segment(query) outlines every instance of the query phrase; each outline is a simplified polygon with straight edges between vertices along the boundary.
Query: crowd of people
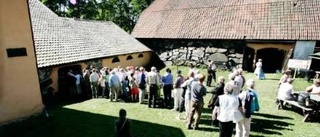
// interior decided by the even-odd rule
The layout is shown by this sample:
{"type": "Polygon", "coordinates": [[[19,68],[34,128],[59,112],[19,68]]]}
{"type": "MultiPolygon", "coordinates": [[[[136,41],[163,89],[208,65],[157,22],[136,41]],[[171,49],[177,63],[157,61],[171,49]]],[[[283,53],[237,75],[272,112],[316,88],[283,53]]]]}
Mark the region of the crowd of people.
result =
{"type": "MultiPolygon", "coordinates": [[[[106,67],[99,70],[92,67],[83,71],[83,78],[89,80],[92,98],[105,98],[111,101],[116,101],[120,98],[126,101],[138,102],[142,104],[146,101],[149,108],[164,107],[178,112],[176,119],[181,120],[185,120],[187,129],[199,129],[199,123],[204,105],[204,96],[208,93],[213,93],[206,107],[212,110],[212,115],[213,125],[219,126],[220,130],[220,137],[231,137],[234,127],[236,130],[236,137],[248,137],[250,132],[251,114],[260,110],[257,91],[255,89],[255,81],[252,79],[246,80],[241,69],[236,69],[228,75],[228,81],[220,75],[216,81],[216,65],[210,60],[207,68],[207,81],[206,75],[201,73],[191,64],[187,77],[184,77],[181,70],[177,70],[175,77],[171,72],[171,69],[166,69],[164,75],[161,75],[156,67],[151,67],[150,72],[147,72],[144,67],[135,67],[131,66],[126,68],[118,67],[113,69],[106,67]],[[210,87],[213,81],[217,84],[211,91],[207,91],[207,87],[210,87]],[[162,93],[163,98],[160,97],[162,93]],[[146,99],[146,95],[149,97],[146,99]]],[[[312,85],[306,88],[305,92],[297,94],[293,91],[293,78],[291,78],[291,70],[286,70],[283,74],[279,81],[278,90],[278,98],[285,100],[297,100],[302,105],[309,107],[316,107],[310,100],[310,94],[320,94],[320,79],[315,79],[312,85]]],[[[130,123],[125,124],[126,120],[125,116],[126,114],[125,110],[121,110],[120,115],[120,119],[116,126],[116,131],[118,132],[130,127],[130,123]]],[[[258,62],[257,68],[259,66],[257,73],[258,79],[264,79],[264,75],[258,62]]]]}
{"type": "MultiPolygon", "coordinates": [[[[255,111],[259,111],[258,96],[254,88],[255,82],[251,79],[246,81],[242,69],[235,69],[228,77],[227,83],[224,77],[220,76],[216,79],[216,65],[211,61],[209,61],[207,79],[206,81],[206,75],[201,73],[191,64],[187,77],[182,76],[182,71],[178,69],[175,76],[171,73],[171,69],[167,68],[165,74],[161,75],[156,67],[152,67],[148,73],[144,67],[135,67],[131,66],[124,68],[121,67],[113,68],[104,67],[99,70],[94,67],[83,70],[83,78],[86,83],[90,85],[91,98],[104,98],[110,101],[118,101],[120,97],[123,101],[129,101],[138,102],[143,105],[146,100],[146,94],[148,98],[147,103],[149,108],[164,107],[178,112],[176,119],[181,120],[185,120],[187,129],[199,129],[199,123],[204,105],[204,97],[207,93],[213,93],[211,98],[207,106],[212,110],[212,116],[213,124],[220,127],[220,137],[230,137],[235,126],[236,128],[236,137],[245,137],[249,136],[251,119],[251,114],[255,111]],[[212,91],[207,91],[207,87],[211,86],[213,80],[216,84],[212,91]],[[247,88],[243,88],[246,82],[247,88]],[[162,93],[163,98],[160,97],[162,93]]],[[[120,119],[115,127],[117,132],[130,127],[130,123],[126,124],[125,113],[123,109],[120,113],[120,119]]]]}
{"type": "Polygon", "coordinates": [[[256,90],[254,89],[255,85],[255,81],[252,79],[246,80],[243,74],[243,69],[236,69],[232,72],[228,76],[229,81],[225,83],[225,79],[223,77],[219,77],[217,86],[210,92],[214,93],[211,98],[208,104],[209,108],[213,109],[212,117],[214,125],[218,125],[220,129],[220,137],[232,137],[233,128],[236,127],[236,137],[248,137],[250,132],[251,114],[260,109],[258,100],[258,96],[256,90]],[[247,89],[243,89],[244,85],[246,85],[247,89]]]}
{"type": "MultiPolygon", "coordinates": [[[[157,107],[157,103],[156,100],[159,99],[159,89],[162,88],[163,94],[163,103],[165,108],[171,108],[175,111],[178,111],[177,120],[185,120],[187,129],[200,129],[199,124],[204,104],[204,97],[207,93],[207,87],[210,82],[205,83],[206,75],[202,74],[191,65],[187,77],[183,77],[180,70],[177,71],[177,75],[174,79],[170,69],[166,69],[165,75],[161,76],[155,67],[152,67],[150,72],[146,72],[144,68],[141,67],[138,72],[132,71],[129,76],[129,81],[136,80],[135,84],[129,84],[134,88],[138,88],[138,92],[143,94],[148,93],[148,107],[157,107]],[[181,114],[185,111],[185,115],[181,114]]],[[[242,69],[237,69],[229,74],[229,80],[227,83],[222,76],[218,77],[217,84],[209,93],[213,93],[211,98],[208,104],[208,108],[212,109],[212,120],[220,129],[220,137],[231,137],[234,127],[236,127],[236,137],[248,137],[250,132],[251,114],[259,110],[258,95],[254,88],[255,84],[254,80],[250,79],[246,81],[242,73],[242,69]],[[244,85],[247,85],[247,89],[243,89],[244,85]]],[[[216,76],[210,76],[213,72],[208,71],[208,78],[212,79],[216,76]]],[[[139,102],[143,102],[144,97],[139,95],[139,102]]],[[[110,74],[116,76],[116,70],[112,70],[110,74]]],[[[116,125],[116,130],[118,133],[119,125],[119,121],[116,125]]],[[[121,88],[121,82],[118,80],[117,86],[121,88]]],[[[122,117],[123,114],[120,114],[120,121],[124,121],[122,117]]],[[[207,69],[216,69],[211,66],[207,69]]],[[[136,98],[131,96],[133,100],[136,98]]],[[[110,77],[108,82],[111,82],[110,77]]]]}
{"type": "Polygon", "coordinates": [[[281,103],[281,106],[286,105],[280,100],[288,100],[297,101],[299,105],[307,107],[312,108],[315,110],[319,110],[319,106],[315,103],[313,103],[310,99],[310,95],[313,94],[320,94],[320,79],[314,79],[313,84],[307,87],[306,88],[303,92],[295,92],[294,90],[294,86],[293,84],[294,80],[291,75],[291,70],[289,69],[287,70],[285,70],[279,81],[278,90],[277,99],[276,103],[281,103]]]}

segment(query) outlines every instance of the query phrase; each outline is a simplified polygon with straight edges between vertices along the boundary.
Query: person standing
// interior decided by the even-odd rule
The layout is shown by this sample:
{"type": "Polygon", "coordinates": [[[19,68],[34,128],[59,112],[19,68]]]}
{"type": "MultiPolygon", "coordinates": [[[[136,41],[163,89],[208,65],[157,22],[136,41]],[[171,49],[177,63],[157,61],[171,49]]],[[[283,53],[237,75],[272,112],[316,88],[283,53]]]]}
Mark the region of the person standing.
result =
{"type": "Polygon", "coordinates": [[[134,73],[133,71],[130,75],[129,80],[129,86],[132,88],[130,89],[131,95],[131,99],[133,102],[137,100],[138,92],[138,88],[136,78],[134,78],[134,73]]]}
{"type": "Polygon", "coordinates": [[[88,69],[83,69],[83,75],[84,87],[83,94],[84,98],[90,98],[91,91],[90,80],[90,70],[88,69]]]}
{"type": "Polygon", "coordinates": [[[242,108],[244,112],[244,118],[240,121],[236,123],[236,137],[249,137],[251,125],[251,114],[255,113],[253,112],[255,111],[259,111],[258,95],[254,89],[255,84],[254,80],[250,79],[246,82],[247,88],[248,89],[240,94],[239,95],[239,99],[241,100],[242,108]]]}
{"type": "Polygon", "coordinates": [[[100,75],[99,82],[99,84],[101,88],[101,98],[106,98],[104,97],[105,95],[105,91],[106,85],[105,78],[104,80],[103,75],[100,75]]]}
{"type": "Polygon", "coordinates": [[[121,90],[120,88],[121,84],[119,78],[116,74],[116,72],[114,69],[112,72],[111,70],[111,75],[110,75],[108,83],[109,83],[110,91],[111,92],[110,95],[110,102],[111,100],[112,102],[114,97],[117,102],[118,98],[118,95],[121,90]]]}
{"type": "Polygon", "coordinates": [[[256,66],[254,73],[255,75],[256,73],[257,78],[261,80],[265,79],[265,77],[264,73],[262,69],[262,59],[258,59],[258,63],[257,61],[256,66]]]}
{"type": "Polygon", "coordinates": [[[106,85],[105,90],[105,92],[106,98],[110,98],[109,94],[110,96],[110,89],[108,81],[109,81],[109,68],[106,68],[104,75],[103,73],[102,75],[105,81],[105,87],[106,85]]]}
{"type": "Polygon", "coordinates": [[[148,106],[150,109],[152,103],[153,106],[154,109],[156,105],[156,99],[158,88],[159,84],[160,86],[159,76],[155,67],[151,67],[151,72],[149,72],[146,78],[146,82],[149,86],[149,93],[148,106]],[[152,102],[151,101],[152,99],[152,102]]]}
{"type": "Polygon", "coordinates": [[[242,74],[242,69],[236,69],[238,70],[234,70],[234,72],[236,75],[234,79],[234,80],[237,84],[236,87],[237,85],[237,90],[240,92],[237,94],[240,94],[244,85],[244,77],[239,73],[241,72],[242,74]]]}
{"type": "Polygon", "coordinates": [[[172,106],[171,103],[171,101],[172,97],[171,97],[173,86],[173,77],[171,73],[171,71],[168,67],[166,70],[166,74],[165,72],[164,76],[162,76],[162,81],[164,86],[163,87],[164,103],[164,107],[169,108],[172,106]]]}
{"type": "Polygon", "coordinates": [[[146,80],[145,69],[142,67],[140,67],[139,70],[140,71],[138,75],[137,73],[137,80],[139,91],[139,103],[142,104],[144,100],[146,92],[146,80]]]}
{"type": "Polygon", "coordinates": [[[96,69],[93,69],[91,74],[90,75],[90,82],[92,94],[92,98],[97,98],[98,86],[99,74],[98,74],[96,69]]]}
{"type": "Polygon", "coordinates": [[[227,83],[228,84],[233,85],[233,95],[238,96],[240,94],[240,90],[241,90],[238,85],[237,81],[235,81],[235,79],[238,74],[237,70],[236,72],[235,70],[234,72],[229,74],[228,76],[229,80],[227,83]]]}
{"type": "Polygon", "coordinates": [[[213,110],[215,106],[214,105],[214,104],[218,97],[219,96],[224,94],[225,80],[223,76],[221,76],[218,78],[218,82],[219,82],[215,88],[214,87],[212,91],[210,91],[210,93],[214,93],[213,94],[208,104],[208,108],[212,109],[213,110]]]}
{"type": "Polygon", "coordinates": [[[215,107],[212,114],[212,119],[218,119],[219,121],[219,125],[220,133],[219,137],[231,137],[232,135],[233,130],[234,126],[235,114],[240,112],[240,117],[241,115],[242,110],[241,105],[241,103],[238,97],[233,95],[233,85],[231,84],[226,84],[224,90],[224,95],[220,95],[214,103],[215,107]]]}
{"type": "Polygon", "coordinates": [[[126,110],[122,109],[120,109],[119,114],[119,118],[115,123],[115,129],[116,137],[132,137],[131,130],[130,132],[131,128],[131,121],[126,118],[126,110]]]}
{"type": "Polygon", "coordinates": [[[205,79],[205,75],[201,74],[198,74],[198,82],[193,82],[191,86],[191,100],[190,115],[189,115],[187,128],[190,129],[191,129],[191,125],[193,120],[194,115],[196,112],[196,115],[193,126],[193,129],[199,129],[199,123],[203,107],[204,103],[203,95],[204,97],[206,94],[206,88],[203,84],[203,83],[205,79]]]}
{"type": "Polygon", "coordinates": [[[80,72],[76,72],[75,76],[74,76],[76,80],[76,82],[77,94],[80,95],[82,94],[82,90],[81,85],[82,76],[81,76],[80,72]]]}
{"type": "Polygon", "coordinates": [[[216,66],[214,62],[210,60],[208,60],[208,65],[207,69],[208,75],[207,84],[206,84],[209,88],[211,86],[212,80],[213,78],[215,83],[216,81],[216,66]]]}
{"type": "MultiPolygon", "coordinates": [[[[221,76],[218,78],[218,82],[219,82],[215,88],[211,91],[209,92],[212,93],[213,93],[211,99],[209,100],[208,107],[209,108],[212,110],[214,110],[215,106],[215,103],[219,96],[224,94],[225,80],[223,76],[221,76]]],[[[217,119],[212,119],[212,125],[217,126],[218,126],[219,122],[217,119]]]]}
{"type": "Polygon", "coordinates": [[[121,89],[123,97],[123,100],[126,101],[128,96],[128,90],[127,92],[128,82],[128,75],[125,70],[126,69],[120,68],[119,72],[119,76],[118,74],[121,84],[121,89]]]}
{"type": "Polygon", "coordinates": [[[182,95],[182,90],[183,90],[181,86],[184,81],[184,79],[182,75],[181,74],[181,70],[178,70],[177,72],[177,76],[175,81],[174,84],[174,88],[173,92],[174,98],[174,106],[173,110],[174,110],[178,111],[180,107],[180,102],[183,102],[181,101],[182,95]]]}
{"type": "Polygon", "coordinates": [[[191,71],[188,75],[188,80],[184,81],[184,82],[181,86],[181,87],[186,88],[184,99],[184,104],[186,115],[186,120],[188,120],[190,111],[188,110],[190,110],[191,94],[191,84],[196,81],[197,81],[194,77],[194,73],[192,72],[191,71]]]}

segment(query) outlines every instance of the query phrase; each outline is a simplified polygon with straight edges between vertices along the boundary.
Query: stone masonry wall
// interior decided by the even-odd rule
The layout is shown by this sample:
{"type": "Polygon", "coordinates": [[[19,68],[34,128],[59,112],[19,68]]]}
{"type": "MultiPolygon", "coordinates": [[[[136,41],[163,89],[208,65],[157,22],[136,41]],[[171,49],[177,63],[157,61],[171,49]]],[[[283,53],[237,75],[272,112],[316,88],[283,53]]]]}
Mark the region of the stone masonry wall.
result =
{"type": "Polygon", "coordinates": [[[142,40],[142,44],[143,43],[152,49],[158,54],[162,61],[164,61],[166,65],[180,65],[187,66],[192,63],[198,67],[206,67],[208,60],[213,60],[219,69],[226,69],[228,61],[233,63],[232,67],[236,67],[241,68],[243,59],[243,48],[245,43],[241,41],[221,40],[151,40],[142,40]]]}

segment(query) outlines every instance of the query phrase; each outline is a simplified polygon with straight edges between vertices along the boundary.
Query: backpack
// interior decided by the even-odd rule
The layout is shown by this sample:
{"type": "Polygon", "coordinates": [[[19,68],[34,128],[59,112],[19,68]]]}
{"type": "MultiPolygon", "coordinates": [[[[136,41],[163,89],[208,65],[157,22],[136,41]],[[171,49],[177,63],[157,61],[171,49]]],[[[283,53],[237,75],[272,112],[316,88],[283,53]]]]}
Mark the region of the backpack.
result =
{"type": "Polygon", "coordinates": [[[247,90],[246,93],[245,100],[244,98],[245,102],[244,101],[245,116],[246,118],[250,118],[251,116],[251,105],[253,102],[253,95],[252,95],[250,90],[247,90]]]}
{"type": "Polygon", "coordinates": [[[306,106],[306,103],[305,103],[308,97],[309,99],[310,97],[309,93],[303,92],[301,93],[299,93],[297,101],[299,105],[304,106],[306,106]]]}
{"type": "Polygon", "coordinates": [[[141,75],[141,79],[139,80],[141,80],[138,86],[140,89],[144,90],[146,87],[145,75],[143,72],[141,75]]]}

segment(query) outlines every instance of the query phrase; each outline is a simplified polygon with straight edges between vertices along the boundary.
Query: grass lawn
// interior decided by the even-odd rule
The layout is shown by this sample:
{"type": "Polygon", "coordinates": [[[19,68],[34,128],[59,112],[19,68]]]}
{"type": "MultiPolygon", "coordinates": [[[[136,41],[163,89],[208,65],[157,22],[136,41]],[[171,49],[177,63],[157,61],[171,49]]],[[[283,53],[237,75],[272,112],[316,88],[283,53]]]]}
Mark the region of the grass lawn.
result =
{"type": "MultiPolygon", "coordinates": [[[[219,133],[219,128],[211,126],[211,111],[205,107],[200,123],[201,130],[187,130],[184,121],[175,119],[177,112],[166,109],[149,109],[146,104],[115,102],[110,102],[104,99],[93,99],[79,103],[55,107],[49,110],[50,117],[46,118],[42,115],[30,118],[29,119],[0,127],[0,137],[112,137],[114,134],[114,123],[118,116],[119,109],[123,108],[127,110],[127,117],[132,120],[132,132],[135,137],[210,137],[216,137],[219,133]]],[[[314,137],[319,136],[320,132],[318,129],[320,126],[320,122],[302,122],[303,116],[296,112],[289,110],[276,110],[275,101],[278,81],[281,75],[279,74],[266,74],[266,80],[256,80],[256,89],[259,95],[260,106],[261,110],[253,116],[250,136],[261,137],[273,137],[277,136],[292,137],[314,137]]],[[[304,90],[307,85],[312,85],[303,79],[296,79],[294,83],[295,91],[304,90]]],[[[244,73],[246,79],[255,78],[252,73],[244,73]]],[[[224,76],[226,79],[228,72],[217,72],[217,76],[224,76]]],[[[183,72],[184,76],[189,69],[185,67],[179,67],[183,72]]],[[[212,94],[208,94],[205,98],[207,103],[212,94]]],[[[172,67],[172,72],[175,74],[177,67],[172,67]]],[[[205,70],[199,70],[205,73],[205,70]]]]}

